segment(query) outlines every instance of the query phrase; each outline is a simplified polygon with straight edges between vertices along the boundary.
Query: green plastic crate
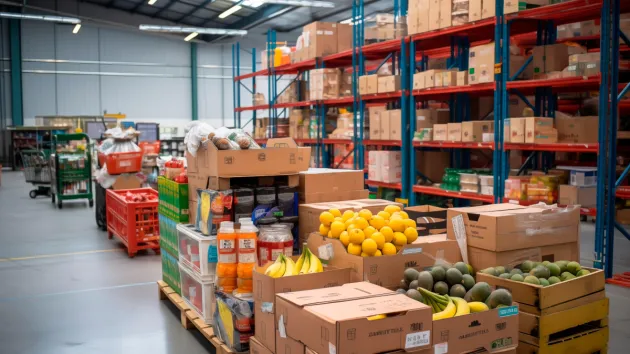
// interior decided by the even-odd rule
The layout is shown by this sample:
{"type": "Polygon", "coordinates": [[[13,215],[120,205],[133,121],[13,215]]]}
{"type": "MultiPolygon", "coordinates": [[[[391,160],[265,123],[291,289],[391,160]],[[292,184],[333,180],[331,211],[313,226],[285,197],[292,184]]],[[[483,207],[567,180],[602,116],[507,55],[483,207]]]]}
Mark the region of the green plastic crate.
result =
{"type": "Polygon", "coordinates": [[[159,202],[158,211],[162,214],[179,223],[189,223],[189,195],[188,184],[181,184],[173,181],[165,177],[161,176],[158,179],[159,202]]]}
{"type": "Polygon", "coordinates": [[[164,215],[161,212],[159,215],[160,237],[160,247],[165,250],[169,253],[176,258],[179,258],[178,247],[177,222],[164,215]]]}
{"type": "Polygon", "coordinates": [[[178,262],[178,259],[172,255],[164,249],[161,250],[162,264],[162,269],[163,279],[177,294],[181,295],[181,281],[178,262]]]}

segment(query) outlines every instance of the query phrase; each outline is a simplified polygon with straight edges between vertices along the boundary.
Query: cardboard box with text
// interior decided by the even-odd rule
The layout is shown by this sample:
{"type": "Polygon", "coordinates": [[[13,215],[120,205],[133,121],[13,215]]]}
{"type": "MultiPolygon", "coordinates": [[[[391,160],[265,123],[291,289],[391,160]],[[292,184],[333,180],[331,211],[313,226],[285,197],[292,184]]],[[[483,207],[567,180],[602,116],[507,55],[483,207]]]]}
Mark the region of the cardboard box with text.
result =
{"type": "Polygon", "coordinates": [[[473,247],[468,247],[468,259],[473,269],[484,269],[498,266],[513,267],[527,260],[536,261],[540,262],[545,261],[554,262],[560,260],[572,260],[579,259],[579,246],[578,242],[571,242],[559,244],[535,247],[521,249],[508,251],[490,251],[473,247]]]}

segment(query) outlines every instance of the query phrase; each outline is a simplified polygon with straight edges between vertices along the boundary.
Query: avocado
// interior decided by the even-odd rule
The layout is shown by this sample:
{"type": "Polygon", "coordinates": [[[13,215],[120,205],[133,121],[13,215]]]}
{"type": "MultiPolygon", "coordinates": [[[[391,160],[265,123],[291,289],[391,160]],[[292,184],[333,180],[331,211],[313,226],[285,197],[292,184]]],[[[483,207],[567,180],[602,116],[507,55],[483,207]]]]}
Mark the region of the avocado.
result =
{"type": "Polygon", "coordinates": [[[550,264],[552,263],[548,261],[544,261],[543,260],[542,265],[546,267],[550,264]]]}
{"type": "Polygon", "coordinates": [[[406,294],[408,297],[420,302],[424,302],[424,299],[418,290],[414,289],[409,289],[406,293],[406,294]]]}
{"type": "Polygon", "coordinates": [[[548,268],[544,266],[540,265],[530,271],[530,275],[532,275],[538,278],[547,278],[550,276],[550,272],[548,268]]]}
{"type": "Polygon", "coordinates": [[[550,276],[558,276],[561,274],[561,270],[558,264],[552,263],[550,263],[546,265],[546,266],[550,273],[550,276]]]}
{"type": "Polygon", "coordinates": [[[591,273],[590,272],[590,271],[585,269],[581,269],[581,270],[577,272],[576,276],[578,277],[583,276],[591,273]]]}
{"type": "Polygon", "coordinates": [[[464,297],[464,300],[468,301],[466,302],[470,302],[474,301],[472,299],[472,289],[471,289],[467,291],[464,297]]]}
{"type": "Polygon", "coordinates": [[[472,275],[476,275],[475,274],[473,267],[470,264],[466,264],[469,272],[468,273],[468,274],[472,275]]]}
{"type": "Polygon", "coordinates": [[[475,284],[471,290],[471,298],[474,303],[474,301],[485,302],[489,295],[490,295],[491,289],[488,283],[484,282],[479,282],[475,284]]]}
{"type": "Polygon", "coordinates": [[[438,265],[433,267],[430,272],[435,282],[444,280],[446,275],[446,269],[443,267],[438,265]]]}
{"type": "Polygon", "coordinates": [[[396,290],[396,293],[401,294],[406,294],[407,292],[408,291],[404,289],[400,289],[400,288],[396,290]]]}
{"type": "Polygon", "coordinates": [[[549,284],[551,285],[561,282],[560,278],[559,278],[556,276],[551,276],[548,280],[549,284]]]}
{"type": "Polygon", "coordinates": [[[470,290],[475,284],[475,280],[474,279],[471,275],[468,274],[464,274],[462,277],[462,283],[463,285],[466,290],[470,290]]]}
{"type": "Polygon", "coordinates": [[[527,283],[538,285],[540,285],[538,278],[532,275],[529,275],[525,277],[524,282],[527,283]]]}
{"type": "Polygon", "coordinates": [[[400,288],[405,290],[405,292],[408,288],[408,284],[409,285],[403,278],[400,282],[399,287],[400,288]]]}
{"type": "Polygon", "coordinates": [[[464,298],[464,297],[466,294],[466,290],[464,286],[460,284],[457,284],[452,286],[449,292],[449,294],[451,297],[455,297],[464,298]]]}
{"type": "Polygon", "coordinates": [[[553,262],[560,268],[560,274],[561,274],[567,271],[567,266],[569,262],[570,261],[555,261],[557,262],[553,262]]]}
{"type": "Polygon", "coordinates": [[[446,280],[449,285],[461,284],[463,275],[462,274],[457,268],[451,268],[446,271],[446,280]]]}
{"type": "Polygon", "coordinates": [[[529,273],[534,267],[533,262],[528,260],[522,263],[520,268],[523,273],[529,273]]]}
{"type": "Polygon", "coordinates": [[[418,274],[417,283],[418,281],[418,286],[430,291],[433,289],[434,281],[433,283],[433,278],[430,272],[426,271],[423,271],[418,274]]]}
{"type": "Polygon", "coordinates": [[[502,305],[505,306],[512,306],[512,296],[508,290],[504,289],[498,289],[491,292],[486,302],[490,309],[498,308],[497,307],[502,305]]]}
{"type": "Polygon", "coordinates": [[[510,275],[518,274],[522,275],[523,273],[520,269],[516,268],[514,268],[510,271],[510,275]]]}
{"type": "Polygon", "coordinates": [[[567,265],[567,271],[574,275],[578,275],[577,274],[581,269],[581,267],[579,263],[575,262],[569,262],[567,265]]]}
{"type": "Polygon", "coordinates": [[[408,284],[417,279],[419,272],[415,269],[411,268],[407,268],[404,272],[404,278],[405,280],[408,284]]]}
{"type": "Polygon", "coordinates": [[[501,266],[497,266],[496,268],[495,266],[495,271],[497,275],[502,275],[500,274],[506,273],[506,271],[505,267],[501,266]]]}
{"type": "Polygon", "coordinates": [[[463,262],[457,262],[454,266],[462,275],[467,274],[469,274],[469,270],[467,265],[463,262]]]}
{"type": "Polygon", "coordinates": [[[566,281],[575,278],[575,276],[569,272],[563,272],[560,277],[561,281],[566,281]]]}
{"type": "Polygon", "coordinates": [[[542,263],[537,261],[534,261],[533,264],[533,268],[535,268],[541,265],[542,265],[542,263]]]}
{"type": "Polygon", "coordinates": [[[491,268],[487,268],[481,271],[481,273],[488,274],[494,276],[498,276],[497,272],[496,272],[495,268],[489,267],[491,268]]]}
{"type": "Polygon", "coordinates": [[[408,289],[413,289],[417,290],[418,286],[419,288],[419,284],[418,280],[413,280],[413,281],[409,283],[408,289]]]}
{"type": "Polygon", "coordinates": [[[510,279],[511,275],[508,273],[502,273],[504,274],[500,274],[499,277],[500,278],[506,279],[510,279]]]}
{"type": "Polygon", "coordinates": [[[545,287],[550,285],[549,281],[547,279],[543,278],[540,278],[538,279],[541,286],[545,287]]]}
{"type": "Polygon", "coordinates": [[[448,284],[442,281],[438,281],[434,286],[433,291],[441,295],[447,295],[449,290],[448,285],[448,284]]]}
{"type": "Polygon", "coordinates": [[[522,274],[516,274],[512,275],[510,279],[513,281],[522,282],[523,282],[524,278],[522,274]]]}

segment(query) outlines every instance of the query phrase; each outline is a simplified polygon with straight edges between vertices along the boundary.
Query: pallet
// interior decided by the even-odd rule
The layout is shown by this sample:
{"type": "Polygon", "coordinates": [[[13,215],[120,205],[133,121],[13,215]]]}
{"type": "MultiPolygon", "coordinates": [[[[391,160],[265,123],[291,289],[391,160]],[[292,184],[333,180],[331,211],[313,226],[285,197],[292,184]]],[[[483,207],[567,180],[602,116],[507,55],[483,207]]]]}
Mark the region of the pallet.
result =
{"type": "Polygon", "coordinates": [[[195,310],[191,309],[185,301],[171,288],[165,282],[161,280],[157,282],[160,300],[169,300],[181,311],[180,316],[180,322],[185,329],[193,329],[195,328],[214,346],[216,354],[238,354],[222,342],[214,333],[212,326],[205,323],[203,319],[199,316],[195,310]]]}

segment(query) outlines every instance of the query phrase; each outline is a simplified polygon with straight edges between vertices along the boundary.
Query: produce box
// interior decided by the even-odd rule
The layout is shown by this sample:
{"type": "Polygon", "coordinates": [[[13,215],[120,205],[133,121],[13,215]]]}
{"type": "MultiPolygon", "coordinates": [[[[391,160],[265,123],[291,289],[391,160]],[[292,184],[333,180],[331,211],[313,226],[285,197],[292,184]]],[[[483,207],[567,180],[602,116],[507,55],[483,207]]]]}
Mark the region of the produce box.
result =
{"type": "Polygon", "coordinates": [[[468,247],[468,260],[474,269],[481,270],[489,267],[493,267],[498,264],[506,266],[511,266],[519,264],[526,260],[539,261],[548,261],[552,262],[560,260],[571,259],[578,259],[580,255],[579,248],[580,244],[576,242],[567,243],[507,251],[490,251],[473,247],[468,247]]]}
{"type": "Polygon", "coordinates": [[[158,179],[158,184],[159,202],[158,209],[159,213],[164,215],[180,223],[189,223],[189,211],[188,207],[189,195],[189,188],[188,184],[178,183],[165,177],[161,176],[158,179]]]}
{"type": "Polygon", "coordinates": [[[454,240],[465,237],[469,246],[494,251],[504,251],[566,243],[579,241],[580,213],[579,207],[571,206],[560,208],[553,206],[533,206],[527,207],[506,203],[464,208],[452,208],[447,210],[447,230],[448,238],[454,240]]]}
{"type": "Polygon", "coordinates": [[[278,354],[273,351],[268,349],[254,336],[250,338],[250,353],[253,354],[278,354]]]}
{"type": "MultiPolygon", "coordinates": [[[[302,291],[306,290],[339,286],[350,282],[350,276],[351,272],[349,268],[341,269],[329,267],[325,267],[323,272],[319,273],[297,275],[277,278],[273,278],[264,274],[267,268],[274,263],[269,263],[263,267],[257,267],[253,273],[255,311],[256,311],[255,321],[256,335],[259,341],[267,348],[276,348],[276,331],[277,329],[274,314],[276,312],[275,303],[275,294],[282,292],[302,291]]],[[[292,258],[297,262],[298,256],[292,258]]]]}
{"type": "Polygon", "coordinates": [[[343,198],[347,196],[351,197],[354,195],[359,197],[358,199],[366,199],[368,193],[365,189],[363,171],[315,168],[310,169],[299,173],[299,184],[298,188],[300,201],[302,203],[312,203],[347,200],[351,200],[354,198],[343,198]]]}
{"type": "Polygon", "coordinates": [[[308,169],[311,153],[311,147],[298,147],[294,140],[290,138],[277,138],[268,140],[266,148],[262,149],[234,150],[218,150],[214,144],[206,144],[204,149],[198,149],[196,158],[187,152],[188,175],[195,174],[218,177],[234,177],[267,176],[288,175],[295,174],[308,169]]]}
{"type": "MultiPolygon", "coordinates": [[[[205,174],[189,174],[189,187],[191,191],[206,190],[212,190],[221,191],[238,188],[244,186],[270,186],[279,185],[293,187],[297,187],[299,184],[299,174],[272,176],[261,176],[239,177],[227,178],[204,175],[205,174]]],[[[197,193],[189,193],[189,200],[197,201],[197,193]]]]}
{"type": "Polygon", "coordinates": [[[319,353],[333,352],[346,353],[354,352],[361,353],[377,353],[405,349],[409,350],[414,349],[430,348],[432,319],[431,308],[418,301],[366,282],[348,284],[338,287],[278,294],[276,298],[278,309],[276,313],[280,334],[297,340],[319,353]],[[369,317],[393,313],[397,315],[372,321],[366,319],[369,317]]]}
{"type": "Polygon", "coordinates": [[[164,249],[161,249],[162,265],[162,278],[177,294],[181,295],[181,281],[178,263],[178,259],[164,249]]]}
{"type": "Polygon", "coordinates": [[[407,212],[410,218],[416,221],[418,233],[419,236],[425,236],[429,235],[442,234],[446,233],[446,223],[447,209],[426,205],[421,206],[405,207],[403,211],[407,212]]]}
{"type": "Polygon", "coordinates": [[[173,256],[177,258],[179,257],[178,251],[177,230],[177,222],[160,213],[159,216],[160,238],[160,247],[168,252],[173,256]]]}
{"type": "Polygon", "coordinates": [[[324,263],[334,267],[343,268],[351,268],[351,281],[367,281],[388,288],[394,288],[400,284],[400,275],[408,268],[413,268],[417,270],[423,270],[441,262],[453,264],[462,260],[460,251],[456,241],[446,239],[445,235],[439,235],[420,237],[413,243],[405,246],[395,255],[376,257],[366,257],[356,256],[348,253],[345,246],[337,239],[324,237],[317,233],[312,233],[308,239],[308,246],[324,263]]]}

